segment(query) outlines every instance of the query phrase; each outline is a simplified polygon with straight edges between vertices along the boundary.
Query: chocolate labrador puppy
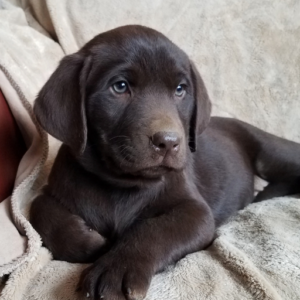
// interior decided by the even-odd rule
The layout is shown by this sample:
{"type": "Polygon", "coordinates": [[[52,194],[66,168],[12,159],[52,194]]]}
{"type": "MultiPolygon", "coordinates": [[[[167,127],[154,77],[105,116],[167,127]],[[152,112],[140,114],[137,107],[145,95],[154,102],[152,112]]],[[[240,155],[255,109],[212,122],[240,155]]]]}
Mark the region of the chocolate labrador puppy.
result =
{"type": "Polygon", "coordinates": [[[215,227],[222,223],[226,218],[253,201],[300,192],[300,145],[272,135],[238,120],[214,117],[210,119],[211,104],[204,84],[196,68],[185,53],[159,32],[142,26],[125,26],[98,35],[76,53],[65,57],[38,95],[34,108],[38,121],[47,132],[63,142],[56,159],[47,184],[40,195],[34,200],[31,210],[31,222],[42,238],[45,246],[51,250],[55,259],[81,263],[94,262],[83,272],[78,287],[91,299],[141,299],[145,296],[153,275],[189,253],[206,248],[213,240],[215,227]],[[269,185],[254,199],[254,174],[270,181],[269,185]]]}

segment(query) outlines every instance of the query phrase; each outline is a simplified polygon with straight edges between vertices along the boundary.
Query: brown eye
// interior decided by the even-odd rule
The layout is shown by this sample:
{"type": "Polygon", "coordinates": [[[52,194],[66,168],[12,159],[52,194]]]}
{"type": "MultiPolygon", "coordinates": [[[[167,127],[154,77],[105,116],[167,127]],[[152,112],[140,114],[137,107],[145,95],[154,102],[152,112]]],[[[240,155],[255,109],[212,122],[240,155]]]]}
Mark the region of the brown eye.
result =
{"type": "Polygon", "coordinates": [[[122,94],[126,92],[128,92],[129,88],[128,89],[128,84],[124,81],[120,81],[116,82],[116,83],[112,85],[113,90],[118,94],[122,94]]]}
{"type": "Polygon", "coordinates": [[[185,91],[185,87],[182,85],[178,85],[175,91],[175,95],[179,97],[182,97],[184,95],[185,91]]]}

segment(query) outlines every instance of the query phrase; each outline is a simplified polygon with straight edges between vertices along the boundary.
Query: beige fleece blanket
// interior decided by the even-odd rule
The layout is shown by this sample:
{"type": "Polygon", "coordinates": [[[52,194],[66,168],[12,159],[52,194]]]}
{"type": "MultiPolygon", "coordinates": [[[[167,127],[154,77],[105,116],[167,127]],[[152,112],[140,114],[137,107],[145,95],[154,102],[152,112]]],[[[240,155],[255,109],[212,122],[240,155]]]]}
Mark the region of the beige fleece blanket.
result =
{"type": "MultiPolygon", "coordinates": [[[[96,34],[120,25],[129,24],[143,24],[160,30],[186,51],[196,63],[205,81],[214,105],[214,114],[237,117],[278,135],[300,142],[300,72],[300,2],[275,0],[265,1],[216,0],[206,1],[155,0],[151,1],[65,0],[0,0],[0,86],[20,127],[28,146],[28,150],[19,167],[13,195],[0,206],[0,275],[10,274],[0,295],[0,299],[81,299],[74,291],[80,272],[85,266],[52,260],[49,251],[41,246],[40,238],[28,221],[28,213],[32,199],[46,179],[59,143],[39,129],[32,113],[32,104],[38,91],[64,55],[75,51],[96,34]]],[[[236,215],[217,231],[215,241],[209,249],[190,255],[154,278],[147,296],[148,300],[199,299],[300,299],[300,198],[286,197],[251,205],[236,215]]]]}

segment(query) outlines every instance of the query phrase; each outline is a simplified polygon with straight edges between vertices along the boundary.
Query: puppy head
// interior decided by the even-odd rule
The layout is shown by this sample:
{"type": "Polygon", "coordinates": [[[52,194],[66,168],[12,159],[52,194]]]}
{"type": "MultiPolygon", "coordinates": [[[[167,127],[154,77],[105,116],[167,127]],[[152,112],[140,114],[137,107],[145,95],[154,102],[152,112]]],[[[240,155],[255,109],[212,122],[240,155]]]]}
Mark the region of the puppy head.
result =
{"type": "Polygon", "coordinates": [[[97,36],[76,53],[65,57],[40,92],[36,100],[34,109],[39,122],[46,131],[69,146],[76,155],[85,155],[86,147],[93,150],[112,170],[119,174],[128,174],[145,177],[155,177],[172,170],[179,170],[184,167],[188,148],[192,151],[196,151],[196,138],[205,128],[209,122],[211,105],[203,82],[198,72],[185,53],[159,32],[142,26],[124,26],[104,33],[97,36]]]}

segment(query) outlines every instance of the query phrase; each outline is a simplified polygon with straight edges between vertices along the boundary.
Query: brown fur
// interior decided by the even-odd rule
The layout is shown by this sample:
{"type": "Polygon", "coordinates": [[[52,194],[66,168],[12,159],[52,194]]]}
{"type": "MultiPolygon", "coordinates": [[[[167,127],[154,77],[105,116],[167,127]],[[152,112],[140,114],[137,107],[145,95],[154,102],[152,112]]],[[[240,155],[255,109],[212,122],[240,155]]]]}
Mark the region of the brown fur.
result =
{"type": "Polygon", "coordinates": [[[42,237],[44,244],[52,251],[55,258],[72,262],[94,262],[81,276],[79,287],[93,299],[141,299],[145,296],[153,275],[189,253],[206,248],[213,240],[215,227],[222,223],[225,219],[254,200],[253,179],[255,174],[271,181],[266,189],[257,196],[256,201],[276,196],[300,192],[300,145],[274,136],[238,120],[221,118],[212,118],[209,124],[211,104],[203,82],[198,72],[185,53],[157,31],[141,26],[124,26],[97,36],[76,53],[64,58],[57,69],[42,89],[35,103],[35,110],[38,120],[45,130],[63,142],[42,195],[34,200],[31,210],[31,222],[42,237]],[[127,83],[129,89],[119,95],[114,89],[114,84],[121,81],[127,83]],[[182,95],[174,93],[181,83],[185,91],[182,95]]]}

